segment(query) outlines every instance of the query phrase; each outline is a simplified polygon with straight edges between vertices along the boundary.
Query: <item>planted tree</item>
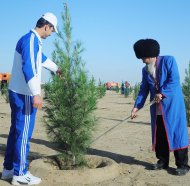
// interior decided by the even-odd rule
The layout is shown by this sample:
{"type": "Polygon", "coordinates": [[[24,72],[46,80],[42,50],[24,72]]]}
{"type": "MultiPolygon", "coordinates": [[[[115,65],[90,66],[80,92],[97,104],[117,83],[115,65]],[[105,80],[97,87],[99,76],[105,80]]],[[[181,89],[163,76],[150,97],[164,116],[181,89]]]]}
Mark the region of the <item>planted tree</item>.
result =
{"type": "Polygon", "coordinates": [[[188,67],[185,71],[185,75],[186,74],[184,82],[182,85],[183,91],[185,102],[186,107],[187,121],[189,127],[190,125],[190,95],[189,97],[190,93],[190,61],[188,67]]]}
{"type": "Polygon", "coordinates": [[[80,42],[72,42],[71,31],[72,31],[71,24],[71,20],[67,4],[64,5],[64,11],[62,14],[63,28],[59,32],[57,40],[55,42],[55,50],[53,54],[53,59],[60,67],[62,71],[61,77],[55,76],[52,77],[52,82],[48,84],[45,90],[47,105],[45,108],[46,115],[45,119],[47,130],[51,140],[57,143],[62,150],[62,153],[57,158],[61,169],[72,169],[80,166],[85,165],[85,154],[91,143],[92,139],[92,134],[95,124],[95,118],[92,112],[96,109],[97,99],[97,89],[94,78],[89,78],[85,68],[85,64],[82,59],[81,54],[83,50],[82,46],[80,42]]]}

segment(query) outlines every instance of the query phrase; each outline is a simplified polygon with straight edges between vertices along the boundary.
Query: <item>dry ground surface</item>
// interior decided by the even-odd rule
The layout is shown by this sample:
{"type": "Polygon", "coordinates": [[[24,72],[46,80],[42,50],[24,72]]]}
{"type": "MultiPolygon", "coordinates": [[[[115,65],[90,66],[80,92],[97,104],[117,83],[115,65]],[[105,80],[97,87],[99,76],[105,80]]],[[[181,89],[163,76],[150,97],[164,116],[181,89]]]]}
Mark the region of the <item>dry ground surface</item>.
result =
{"type": "MultiPolygon", "coordinates": [[[[106,96],[101,99],[98,103],[98,108],[95,112],[95,114],[98,119],[96,130],[94,133],[94,139],[97,139],[91,146],[91,154],[101,156],[108,157],[114,160],[119,164],[120,170],[120,174],[115,178],[104,181],[91,184],[85,184],[85,179],[83,185],[90,186],[88,185],[97,186],[147,186],[190,186],[190,173],[181,177],[174,175],[175,165],[173,153],[170,153],[170,167],[168,171],[164,170],[156,171],[151,170],[151,165],[156,162],[155,156],[151,149],[151,142],[149,110],[149,106],[147,106],[139,112],[138,118],[131,120],[129,119],[122,123],[124,119],[129,117],[134,102],[132,98],[124,98],[124,96],[111,91],[107,91],[106,96]],[[120,124],[108,133],[98,139],[98,137],[117,124],[120,124]]],[[[57,153],[53,145],[49,141],[43,121],[43,109],[37,112],[37,119],[35,128],[31,142],[30,159],[37,157],[49,156],[57,153]]],[[[1,96],[0,99],[0,173],[3,168],[3,160],[7,137],[10,125],[10,110],[9,106],[1,96]]],[[[82,185],[80,184],[69,184],[62,182],[57,183],[52,176],[47,174],[42,177],[43,181],[40,186],[65,186],[82,185]]],[[[0,181],[0,186],[9,186],[11,183],[1,180],[0,181]]],[[[34,175],[39,175],[40,173],[31,171],[34,175]]],[[[71,180],[76,178],[71,177],[71,180]]]]}

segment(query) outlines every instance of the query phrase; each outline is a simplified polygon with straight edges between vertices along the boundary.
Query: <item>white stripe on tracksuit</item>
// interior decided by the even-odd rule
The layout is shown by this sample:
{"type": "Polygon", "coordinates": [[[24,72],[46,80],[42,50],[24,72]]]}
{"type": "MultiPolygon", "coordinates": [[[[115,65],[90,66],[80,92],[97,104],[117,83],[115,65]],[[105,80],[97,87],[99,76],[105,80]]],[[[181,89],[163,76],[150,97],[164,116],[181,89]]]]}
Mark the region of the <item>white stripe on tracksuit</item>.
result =
{"type": "MultiPolygon", "coordinates": [[[[31,34],[30,43],[30,54],[31,62],[32,70],[35,77],[37,73],[36,72],[35,64],[34,55],[34,39],[35,35],[33,34],[31,34]]],[[[37,64],[37,61],[36,62],[37,64]]]]}
{"type": "Polygon", "coordinates": [[[28,167],[28,162],[27,158],[29,153],[29,145],[31,137],[33,132],[36,114],[37,109],[32,106],[33,102],[33,97],[31,96],[19,94],[9,90],[9,95],[11,110],[11,126],[7,142],[7,146],[5,154],[4,167],[10,171],[13,167],[14,169],[14,175],[25,175],[27,171],[28,167]]]}
{"type": "Polygon", "coordinates": [[[19,175],[24,175],[23,170],[25,169],[26,159],[26,148],[28,141],[28,134],[30,122],[30,111],[31,113],[30,109],[31,105],[30,104],[30,96],[25,95],[25,117],[24,130],[22,138],[21,151],[21,155],[20,168],[19,175]]]}

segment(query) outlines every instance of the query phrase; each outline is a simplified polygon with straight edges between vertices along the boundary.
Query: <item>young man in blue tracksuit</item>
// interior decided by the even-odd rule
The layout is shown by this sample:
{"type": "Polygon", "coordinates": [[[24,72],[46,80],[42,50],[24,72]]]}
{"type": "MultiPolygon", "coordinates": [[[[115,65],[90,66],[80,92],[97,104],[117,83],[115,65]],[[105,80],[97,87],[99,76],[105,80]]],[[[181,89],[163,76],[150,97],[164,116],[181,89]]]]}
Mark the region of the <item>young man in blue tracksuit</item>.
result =
{"type": "Polygon", "coordinates": [[[41,90],[41,72],[42,66],[56,73],[60,73],[60,71],[55,63],[46,57],[42,52],[42,43],[41,39],[45,39],[53,33],[51,32],[57,32],[57,19],[55,15],[49,12],[41,16],[37,23],[35,29],[29,30],[31,31],[22,37],[21,37],[16,46],[13,65],[9,87],[9,95],[11,111],[11,125],[9,134],[7,142],[7,145],[4,162],[4,168],[2,174],[2,179],[6,180],[12,178],[12,185],[20,185],[24,184],[29,185],[38,184],[41,182],[41,178],[36,177],[31,174],[28,170],[28,162],[27,158],[29,153],[29,143],[33,132],[37,108],[38,109],[42,107],[41,90]]]}

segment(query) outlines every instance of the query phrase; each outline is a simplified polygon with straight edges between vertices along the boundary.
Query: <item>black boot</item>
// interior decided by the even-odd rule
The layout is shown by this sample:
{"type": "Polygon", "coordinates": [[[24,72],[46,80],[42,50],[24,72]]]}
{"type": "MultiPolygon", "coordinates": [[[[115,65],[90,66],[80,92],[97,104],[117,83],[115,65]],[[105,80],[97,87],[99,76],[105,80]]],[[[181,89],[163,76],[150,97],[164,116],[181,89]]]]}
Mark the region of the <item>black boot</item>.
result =
{"type": "Polygon", "coordinates": [[[176,175],[181,176],[185,175],[189,172],[190,168],[188,165],[186,166],[181,166],[177,167],[176,171],[176,175]]]}
{"type": "Polygon", "coordinates": [[[156,164],[153,165],[152,169],[155,170],[167,169],[168,168],[168,164],[163,162],[164,161],[159,160],[156,164]]]}

